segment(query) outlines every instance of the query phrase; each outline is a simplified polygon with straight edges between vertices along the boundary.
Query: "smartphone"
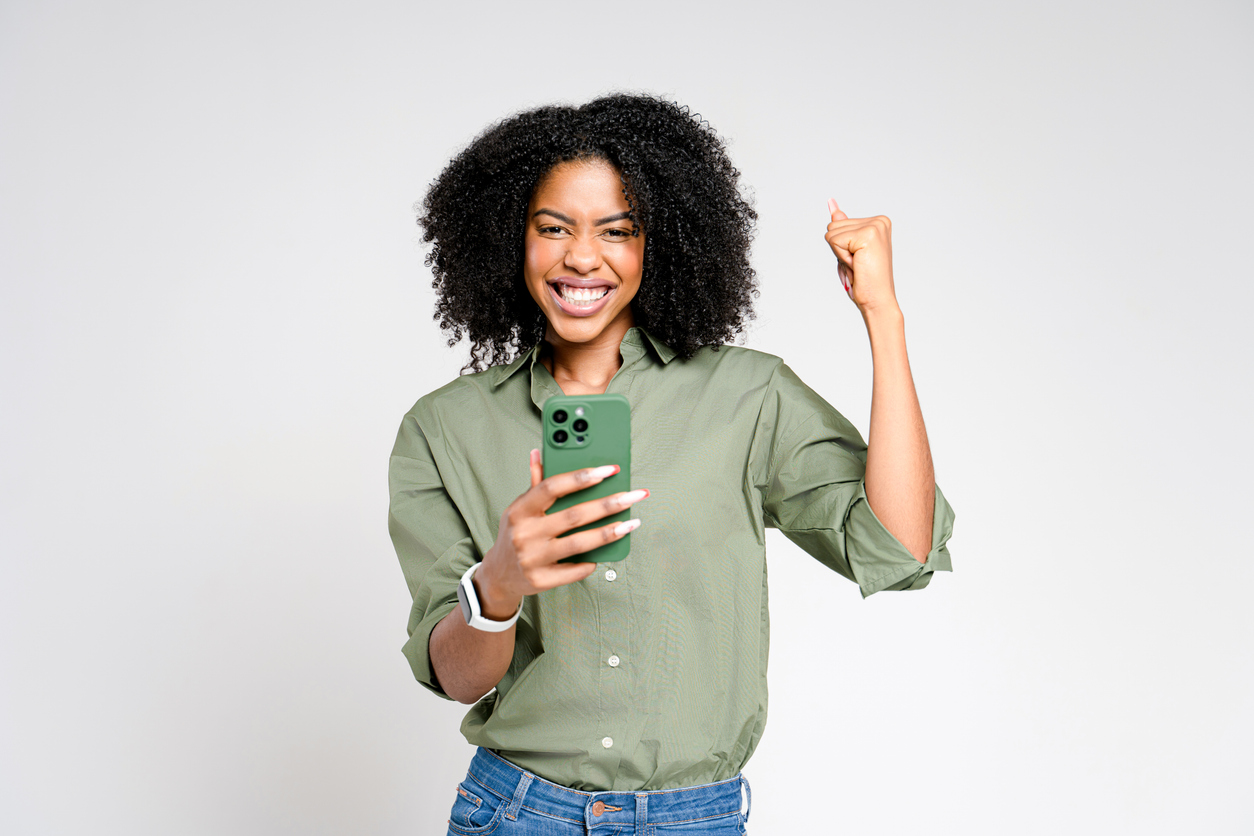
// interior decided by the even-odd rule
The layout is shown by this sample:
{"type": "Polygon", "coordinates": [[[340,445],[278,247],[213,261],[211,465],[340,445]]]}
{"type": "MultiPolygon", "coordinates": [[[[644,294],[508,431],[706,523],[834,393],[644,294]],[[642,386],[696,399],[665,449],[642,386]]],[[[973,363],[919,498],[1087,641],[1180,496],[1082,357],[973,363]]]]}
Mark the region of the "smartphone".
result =
{"type": "MultiPolygon", "coordinates": [[[[579,396],[553,395],[544,402],[543,413],[542,465],[545,477],[585,468],[611,464],[619,464],[620,472],[597,484],[559,498],[547,512],[553,514],[576,504],[630,490],[630,459],[631,445],[630,404],[624,396],[616,394],[579,396]]],[[[626,558],[630,549],[630,534],[613,542],[599,546],[586,553],[565,558],[561,562],[615,562],[626,558]]],[[[575,529],[567,534],[630,520],[630,507],[575,529]]]]}

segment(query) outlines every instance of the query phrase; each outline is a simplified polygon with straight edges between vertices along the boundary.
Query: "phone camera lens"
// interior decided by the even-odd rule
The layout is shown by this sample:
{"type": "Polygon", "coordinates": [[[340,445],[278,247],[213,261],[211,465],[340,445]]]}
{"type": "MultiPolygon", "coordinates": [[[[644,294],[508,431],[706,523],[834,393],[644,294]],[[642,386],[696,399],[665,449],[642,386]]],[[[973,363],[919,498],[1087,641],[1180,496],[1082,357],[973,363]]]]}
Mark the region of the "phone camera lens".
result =
{"type": "Polygon", "coordinates": [[[572,426],[577,433],[581,433],[586,431],[588,427],[587,421],[581,418],[575,420],[572,426]]]}
{"type": "Polygon", "coordinates": [[[568,433],[564,430],[556,430],[553,435],[553,439],[556,444],[562,444],[566,442],[568,438],[568,433]]]}
{"type": "Polygon", "coordinates": [[[568,416],[567,412],[559,409],[553,412],[552,419],[555,424],[562,424],[567,420],[568,416]]]}

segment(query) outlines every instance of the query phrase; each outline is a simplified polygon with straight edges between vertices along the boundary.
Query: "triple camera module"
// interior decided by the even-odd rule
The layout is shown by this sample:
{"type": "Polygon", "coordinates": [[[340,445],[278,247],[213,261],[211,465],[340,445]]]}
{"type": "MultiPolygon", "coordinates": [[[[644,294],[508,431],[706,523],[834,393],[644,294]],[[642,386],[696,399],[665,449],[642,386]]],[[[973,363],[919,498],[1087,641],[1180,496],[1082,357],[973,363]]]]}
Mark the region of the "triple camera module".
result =
{"type": "MultiPolygon", "coordinates": [[[[580,407],[575,410],[575,419],[570,426],[571,430],[574,434],[575,443],[581,445],[585,443],[589,423],[582,417],[585,411],[580,407]]],[[[566,429],[558,428],[553,433],[553,443],[560,445],[565,444],[570,438],[570,434],[566,429]]],[[[557,425],[564,425],[570,417],[566,410],[559,409],[552,412],[552,422],[557,425]]]]}

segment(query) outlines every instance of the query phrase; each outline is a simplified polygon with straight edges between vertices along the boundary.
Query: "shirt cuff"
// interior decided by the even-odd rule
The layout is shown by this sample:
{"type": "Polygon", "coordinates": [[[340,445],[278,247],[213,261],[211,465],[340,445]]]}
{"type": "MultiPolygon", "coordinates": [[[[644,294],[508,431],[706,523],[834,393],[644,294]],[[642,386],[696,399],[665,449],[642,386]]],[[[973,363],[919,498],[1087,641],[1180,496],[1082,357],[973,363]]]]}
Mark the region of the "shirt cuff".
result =
{"type": "Polygon", "coordinates": [[[430,636],[436,625],[458,606],[457,601],[434,606],[411,632],[410,637],[403,646],[402,651],[409,662],[416,679],[430,691],[447,700],[454,700],[439,687],[430,659],[429,646],[430,636]]]}
{"type": "Polygon", "coordinates": [[[955,514],[937,485],[935,493],[931,548],[925,561],[920,563],[882,523],[873,512],[866,496],[865,480],[861,481],[845,523],[847,558],[864,599],[878,591],[923,589],[928,584],[934,571],[952,571],[950,555],[946,545],[951,536],[955,514]]]}

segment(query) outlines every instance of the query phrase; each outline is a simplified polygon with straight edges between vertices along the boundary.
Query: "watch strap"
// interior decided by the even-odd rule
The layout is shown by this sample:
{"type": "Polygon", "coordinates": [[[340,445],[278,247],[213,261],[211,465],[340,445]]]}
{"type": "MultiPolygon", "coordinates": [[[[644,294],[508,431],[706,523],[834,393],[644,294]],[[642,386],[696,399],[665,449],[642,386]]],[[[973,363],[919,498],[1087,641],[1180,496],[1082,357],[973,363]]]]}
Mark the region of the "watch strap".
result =
{"type": "Polygon", "coordinates": [[[483,613],[473,582],[473,576],[482,564],[477,562],[468,568],[461,578],[458,588],[458,597],[467,625],[473,628],[489,632],[503,632],[515,624],[522,612],[523,602],[520,601],[519,607],[512,617],[504,621],[498,621],[486,618],[483,613]]]}

